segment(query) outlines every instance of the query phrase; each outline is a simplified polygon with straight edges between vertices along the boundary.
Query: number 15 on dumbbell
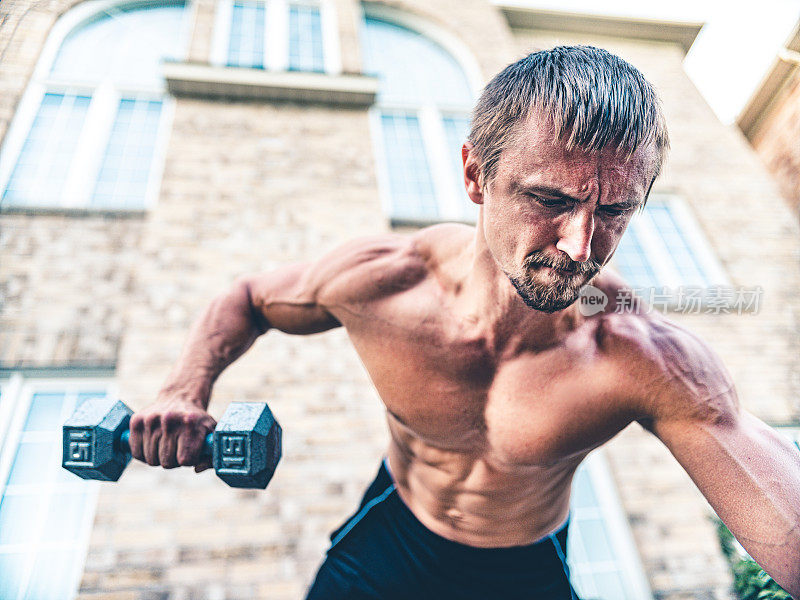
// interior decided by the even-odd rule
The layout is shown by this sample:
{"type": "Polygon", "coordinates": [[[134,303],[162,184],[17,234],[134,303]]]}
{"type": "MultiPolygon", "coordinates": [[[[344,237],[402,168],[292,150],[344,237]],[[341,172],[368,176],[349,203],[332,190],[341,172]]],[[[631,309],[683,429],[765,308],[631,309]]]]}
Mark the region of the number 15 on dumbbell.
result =
{"type": "MultiPolygon", "coordinates": [[[[266,489],[281,457],[281,428],[265,403],[234,402],[229,405],[214,432],[207,435],[203,449],[203,456],[211,458],[216,474],[231,487],[266,489]]],[[[131,459],[129,443],[129,421],[133,412],[123,402],[109,398],[97,398],[81,404],[63,426],[63,446],[62,467],[82,478],[107,481],[117,481],[131,459]]]]}

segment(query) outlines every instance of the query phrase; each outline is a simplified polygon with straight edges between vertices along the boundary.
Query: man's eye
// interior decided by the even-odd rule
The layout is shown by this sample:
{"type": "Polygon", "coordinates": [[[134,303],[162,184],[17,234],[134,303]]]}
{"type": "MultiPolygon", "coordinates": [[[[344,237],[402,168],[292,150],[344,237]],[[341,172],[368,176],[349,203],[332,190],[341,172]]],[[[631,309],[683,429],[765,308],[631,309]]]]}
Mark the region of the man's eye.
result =
{"type": "Polygon", "coordinates": [[[600,211],[606,214],[614,216],[618,216],[627,213],[630,209],[626,207],[610,206],[601,206],[600,211]]]}
{"type": "Polygon", "coordinates": [[[559,207],[563,207],[567,204],[564,200],[560,199],[543,198],[543,197],[532,195],[535,201],[543,206],[552,208],[559,207]]]}

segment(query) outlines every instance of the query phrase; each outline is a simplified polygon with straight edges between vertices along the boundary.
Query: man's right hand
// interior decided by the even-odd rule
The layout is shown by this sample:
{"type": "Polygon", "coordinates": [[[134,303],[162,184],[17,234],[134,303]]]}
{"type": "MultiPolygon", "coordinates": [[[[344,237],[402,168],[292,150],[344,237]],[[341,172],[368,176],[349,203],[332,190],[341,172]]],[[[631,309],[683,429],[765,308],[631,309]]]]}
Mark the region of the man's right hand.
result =
{"type": "Polygon", "coordinates": [[[210,458],[201,456],[205,436],[216,428],[216,420],[201,407],[187,400],[167,397],[162,397],[151,405],[133,415],[130,421],[130,436],[129,441],[132,457],[153,466],[161,466],[167,469],[183,466],[195,466],[195,472],[200,472],[211,467],[210,458]]]}

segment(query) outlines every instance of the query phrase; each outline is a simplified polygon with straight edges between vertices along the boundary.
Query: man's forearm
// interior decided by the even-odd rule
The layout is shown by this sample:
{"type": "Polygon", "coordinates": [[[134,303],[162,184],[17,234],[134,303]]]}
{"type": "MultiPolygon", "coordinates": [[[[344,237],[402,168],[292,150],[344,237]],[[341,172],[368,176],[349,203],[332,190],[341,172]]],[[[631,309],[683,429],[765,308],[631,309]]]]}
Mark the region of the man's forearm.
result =
{"type": "Polygon", "coordinates": [[[193,325],[181,355],[162,388],[161,393],[183,398],[201,406],[207,408],[213,384],[224,369],[249,349],[257,338],[269,328],[267,322],[255,312],[248,284],[240,280],[226,293],[215,298],[193,325]]]}

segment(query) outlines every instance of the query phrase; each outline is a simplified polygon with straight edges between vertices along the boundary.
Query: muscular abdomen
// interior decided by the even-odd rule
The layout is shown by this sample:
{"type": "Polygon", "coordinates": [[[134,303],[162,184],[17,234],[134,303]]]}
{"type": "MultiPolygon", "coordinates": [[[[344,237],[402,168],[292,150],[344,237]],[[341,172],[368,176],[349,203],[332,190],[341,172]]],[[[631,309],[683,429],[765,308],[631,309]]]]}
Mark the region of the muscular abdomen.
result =
{"type": "Polygon", "coordinates": [[[557,529],[567,518],[571,478],[580,459],[576,458],[548,466],[514,465],[501,463],[478,435],[473,440],[462,438],[460,448],[437,447],[419,438],[389,413],[388,418],[392,439],[389,450],[389,466],[400,497],[423,524],[435,533],[453,541],[479,547],[503,547],[530,544],[557,529]]]}

